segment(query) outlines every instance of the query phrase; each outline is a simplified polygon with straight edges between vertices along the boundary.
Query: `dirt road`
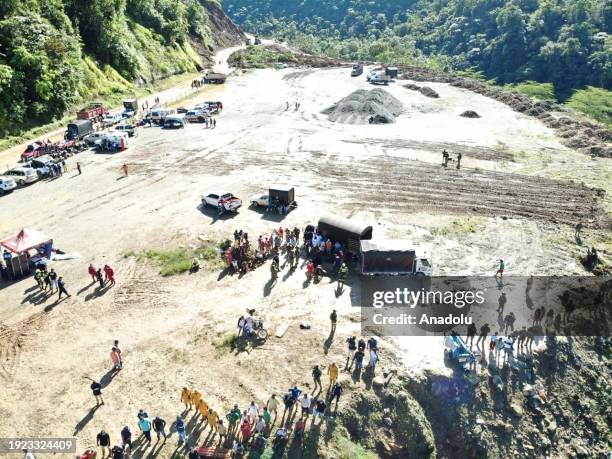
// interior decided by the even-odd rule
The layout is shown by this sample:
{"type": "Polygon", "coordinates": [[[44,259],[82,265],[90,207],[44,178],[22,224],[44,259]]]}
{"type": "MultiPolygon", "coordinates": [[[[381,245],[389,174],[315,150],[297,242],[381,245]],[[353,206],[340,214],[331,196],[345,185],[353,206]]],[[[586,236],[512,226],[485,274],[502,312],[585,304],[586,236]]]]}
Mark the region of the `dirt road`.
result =
{"type": "MultiPolygon", "coordinates": [[[[343,294],[328,279],[316,284],[306,284],[302,265],[296,272],[281,271],[278,283],[270,285],[267,265],[244,276],[223,276],[216,272],[160,278],[154,266],[123,257],[129,251],[184,247],[204,239],[216,241],[230,237],[235,229],[247,230],[252,240],[280,225],[291,228],[313,222],[326,212],[372,222],[376,238],[401,238],[432,247],[436,273],[491,273],[501,256],[511,274],[554,274],[583,272],[575,258],[582,249],[572,240],[574,223],[586,223],[585,245],[606,232],[608,199],[589,187],[610,189],[608,160],[587,158],[562,146],[551,130],[495,101],[443,84],[431,84],[441,99],[428,99],[397,84],[388,88],[406,106],[396,125],[340,125],[331,123],[319,112],[357,88],[369,88],[364,79],[350,78],[346,69],[290,69],[262,70],[230,78],[227,84],[199,97],[224,101],[216,130],[193,124],[182,130],[141,129],[127,151],[112,156],[86,152],[69,160],[70,172],[63,177],[26,187],[0,199],[0,236],[10,236],[23,227],[37,228],[53,237],[56,246],[81,258],[51,263],[65,280],[71,298],[59,302],[36,291],[32,278],[0,287],[0,354],[2,358],[0,416],[11,421],[0,426],[0,435],[77,435],[80,449],[95,442],[95,434],[104,427],[116,442],[121,425],[129,424],[135,432],[136,413],[142,408],[171,422],[182,409],[178,396],[184,384],[197,389],[222,414],[235,402],[244,406],[254,399],[261,406],[272,392],[282,392],[295,383],[309,388],[311,365],[344,361],[346,336],[359,333],[359,282],[353,275],[343,294]],[[277,183],[295,185],[299,207],[282,220],[243,207],[236,216],[217,218],[214,211],[199,206],[202,192],[232,192],[245,200],[277,183]],[[271,338],[262,346],[229,352],[220,345],[247,307],[257,308],[271,331],[288,322],[290,327],[283,339],[271,338]],[[87,264],[114,266],[118,279],[116,287],[99,290],[89,281],[87,264]],[[125,369],[111,378],[109,354],[113,339],[119,339],[125,358],[125,369]],[[96,409],[85,376],[102,380],[105,405],[96,409]],[[442,145],[454,155],[463,152],[462,169],[440,167],[442,145]],[[337,309],[341,320],[334,336],[328,337],[330,310],[337,309]],[[476,110],[483,118],[470,120],[458,116],[466,109],[476,110]],[[129,165],[129,177],[122,177],[121,165],[129,165]],[[74,171],[77,160],[84,168],[81,176],[74,171]],[[309,322],[311,330],[299,329],[300,322],[309,322]]],[[[444,371],[440,339],[412,338],[403,340],[382,339],[381,369],[420,370],[428,367],[444,371]],[[384,359],[398,349],[411,350],[403,360],[384,359]]],[[[176,448],[175,433],[169,442],[156,450],[159,457],[170,457],[176,448]]],[[[188,428],[196,438],[199,424],[189,417],[188,428]]],[[[364,388],[361,382],[351,384],[351,389],[364,388]]]]}

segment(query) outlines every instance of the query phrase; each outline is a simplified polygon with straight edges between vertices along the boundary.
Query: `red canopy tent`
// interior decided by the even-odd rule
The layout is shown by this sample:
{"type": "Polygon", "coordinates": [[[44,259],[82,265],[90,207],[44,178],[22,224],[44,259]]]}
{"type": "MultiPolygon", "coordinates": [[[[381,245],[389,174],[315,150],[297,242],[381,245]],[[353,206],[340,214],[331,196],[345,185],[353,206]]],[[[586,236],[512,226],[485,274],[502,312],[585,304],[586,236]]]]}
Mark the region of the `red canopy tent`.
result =
{"type": "Polygon", "coordinates": [[[0,245],[12,252],[18,254],[23,253],[31,249],[44,245],[47,256],[48,258],[50,256],[53,240],[45,234],[33,229],[23,228],[16,236],[0,241],[0,245]]]}

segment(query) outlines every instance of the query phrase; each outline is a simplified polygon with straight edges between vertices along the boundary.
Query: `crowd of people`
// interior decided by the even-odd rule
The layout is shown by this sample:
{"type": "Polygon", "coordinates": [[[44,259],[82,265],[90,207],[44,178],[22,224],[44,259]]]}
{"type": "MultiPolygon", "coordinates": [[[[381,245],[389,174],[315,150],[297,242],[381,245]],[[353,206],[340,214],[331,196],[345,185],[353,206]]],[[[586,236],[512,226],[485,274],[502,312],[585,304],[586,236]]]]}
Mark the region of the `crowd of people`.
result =
{"type": "Polygon", "coordinates": [[[234,230],[234,240],[225,251],[225,255],[228,268],[234,272],[243,274],[258,267],[270,259],[271,281],[276,281],[279,272],[287,266],[292,270],[297,268],[301,255],[306,259],[306,275],[308,280],[316,279],[324,275],[337,276],[339,284],[345,283],[348,272],[347,255],[343,246],[340,242],[331,240],[311,225],[308,225],[303,232],[298,228],[279,227],[274,229],[269,233],[258,235],[256,242],[252,244],[247,233],[241,230],[234,230]],[[324,263],[330,264],[332,269],[326,270],[322,267],[324,263]],[[300,234],[303,234],[303,244],[300,248],[300,234]],[[281,255],[285,256],[281,265],[281,255]]]}

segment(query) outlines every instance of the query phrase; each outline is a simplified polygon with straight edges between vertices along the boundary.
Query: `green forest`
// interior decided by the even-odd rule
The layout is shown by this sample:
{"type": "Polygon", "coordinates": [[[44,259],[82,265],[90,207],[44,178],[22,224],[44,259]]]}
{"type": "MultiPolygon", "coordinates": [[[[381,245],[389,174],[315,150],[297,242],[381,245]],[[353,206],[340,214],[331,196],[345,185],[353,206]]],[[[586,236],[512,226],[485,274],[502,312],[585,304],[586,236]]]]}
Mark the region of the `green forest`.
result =
{"type": "MultiPolygon", "coordinates": [[[[551,83],[555,98],[563,102],[571,97],[576,89],[591,88],[612,89],[612,2],[604,0],[401,0],[382,2],[362,0],[304,0],[298,3],[279,0],[225,0],[223,6],[231,17],[247,31],[286,40],[309,52],[354,60],[368,60],[392,63],[411,63],[458,71],[468,71],[499,84],[514,84],[522,82],[551,83]]],[[[603,111],[611,117],[610,92],[589,90],[605,99],[603,111]]],[[[530,83],[531,90],[538,86],[530,83]]]]}
{"type": "Polygon", "coordinates": [[[75,104],[94,97],[102,97],[131,90],[134,82],[143,84],[178,73],[197,70],[200,59],[191,45],[191,39],[206,44],[211,42],[206,9],[196,0],[1,0],[0,5],[0,111],[0,136],[6,136],[60,117],[75,104]]]}

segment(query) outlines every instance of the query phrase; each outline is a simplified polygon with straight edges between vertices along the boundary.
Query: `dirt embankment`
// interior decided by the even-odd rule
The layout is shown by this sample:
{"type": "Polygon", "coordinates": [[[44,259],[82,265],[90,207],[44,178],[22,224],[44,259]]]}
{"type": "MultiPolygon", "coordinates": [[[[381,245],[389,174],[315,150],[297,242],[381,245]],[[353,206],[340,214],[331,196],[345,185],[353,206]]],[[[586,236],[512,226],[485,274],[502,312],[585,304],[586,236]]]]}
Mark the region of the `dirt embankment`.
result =
{"type": "Polygon", "coordinates": [[[200,2],[208,14],[208,21],[212,37],[212,44],[205,44],[200,40],[192,36],[191,43],[196,50],[202,61],[211,65],[215,64],[213,55],[216,50],[242,45],[247,41],[247,37],[244,33],[225,13],[218,5],[213,2],[202,0],[200,2]]]}
{"type": "Polygon", "coordinates": [[[435,70],[413,66],[399,66],[401,78],[419,81],[425,81],[447,83],[453,86],[469,90],[504,103],[516,111],[539,119],[547,126],[554,129],[563,140],[563,144],[571,148],[578,149],[589,155],[608,158],[612,157],[612,131],[598,124],[573,119],[564,107],[550,102],[538,102],[525,95],[495,87],[467,78],[459,77],[435,70]],[[558,115],[564,113],[563,117],[558,115]]]}

